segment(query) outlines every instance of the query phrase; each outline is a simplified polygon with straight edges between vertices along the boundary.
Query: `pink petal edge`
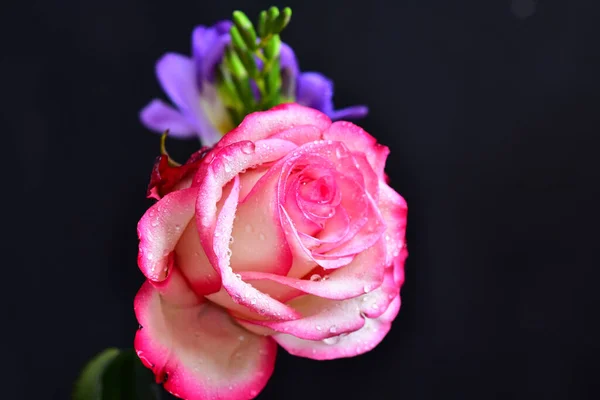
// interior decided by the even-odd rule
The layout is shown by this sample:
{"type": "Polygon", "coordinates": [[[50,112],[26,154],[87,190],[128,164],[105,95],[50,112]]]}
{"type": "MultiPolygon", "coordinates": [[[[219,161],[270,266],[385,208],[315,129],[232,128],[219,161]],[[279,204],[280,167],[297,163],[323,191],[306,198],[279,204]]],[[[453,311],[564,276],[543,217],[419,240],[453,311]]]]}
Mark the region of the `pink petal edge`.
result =
{"type": "Polygon", "coordinates": [[[153,370],[158,382],[164,382],[164,388],[175,396],[191,400],[247,400],[255,398],[264,387],[273,372],[277,348],[272,338],[255,335],[234,323],[226,312],[208,302],[201,302],[195,306],[181,307],[173,306],[166,302],[154,287],[147,282],[141,288],[135,299],[134,308],[140,327],[136,335],[134,345],[137,353],[144,365],[153,370]]]}

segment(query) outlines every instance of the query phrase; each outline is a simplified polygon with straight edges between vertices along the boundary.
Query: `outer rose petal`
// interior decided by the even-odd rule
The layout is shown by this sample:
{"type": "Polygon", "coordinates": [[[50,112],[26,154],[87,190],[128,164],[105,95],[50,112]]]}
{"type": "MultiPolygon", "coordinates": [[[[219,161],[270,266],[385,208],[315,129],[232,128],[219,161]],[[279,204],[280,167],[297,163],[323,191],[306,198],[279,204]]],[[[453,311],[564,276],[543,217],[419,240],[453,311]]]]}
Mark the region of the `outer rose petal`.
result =
{"type": "MultiPolygon", "coordinates": [[[[301,296],[287,303],[302,314],[302,318],[291,321],[260,321],[246,320],[247,323],[269,328],[282,333],[288,333],[301,339],[316,340],[324,339],[344,333],[356,331],[363,326],[365,317],[376,318],[386,311],[392,299],[398,295],[400,286],[396,284],[392,267],[386,270],[385,278],[380,287],[366,294],[341,301],[335,301],[311,295],[301,296]]],[[[244,325],[249,329],[248,325],[244,325]]]]}
{"type": "Polygon", "coordinates": [[[405,234],[407,222],[407,204],[403,197],[397,193],[385,183],[380,180],[379,188],[380,196],[379,205],[379,209],[387,226],[385,234],[385,239],[387,247],[387,259],[386,264],[390,265],[393,259],[397,257],[405,246],[405,234]]]}
{"type": "Polygon", "coordinates": [[[245,400],[254,398],[263,388],[273,371],[277,347],[271,338],[254,335],[234,323],[226,312],[208,302],[202,302],[186,307],[170,305],[147,281],[137,294],[134,306],[137,318],[142,327],[137,333],[134,346],[142,362],[154,372],[158,381],[166,381],[163,386],[174,395],[190,400],[245,400]]]}
{"type": "MultiPolygon", "coordinates": [[[[259,291],[235,275],[230,265],[230,240],[233,222],[239,197],[239,179],[236,175],[232,187],[214,224],[199,226],[200,240],[212,265],[220,272],[223,286],[235,301],[260,314],[276,319],[294,319],[300,317],[293,309],[259,291]]],[[[202,196],[198,196],[198,205],[203,206],[202,196]]]]}
{"type": "Polygon", "coordinates": [[[221,289],[221,279],[219,274],[210,263],[200,243],[196,222],[193,218],[186,228],[175,249],[175,261],[178,268],[182,271],[194,292],[200,296],[203,296],[217,292],[221,289]]]}
{"type": "Polygon", "coordinates": [[[174,250],[185,228],[194,216],[194,209],[197,193],[197,188],[189,188],[170,193],[149,208],[138,223],[138,235],[140,239],[138,259],[138,265],[145,276],[152,281],[163,281],[168,275],[168,261],[170,253],[174,250]]]}
{"type": "Polygon", "coordinates": [[[400,296],[396,296],[391,303],[386,311],[375,319],[365,318],[364,326],[358,330],[346,335],[343,334],[336,337],[331,337],[320,341],[304,340],[288,334],[276,334],[273,337],[283,348],[293,355],[319,360],[328,360],[340,358],[353,357],[367,352],[371,350],[380,343],[391,328],[391,324],[397,315],[400,308],[400,296]]]}
{"type": "Polygon", "coordinates": [[[390,150],[385,146],[378,144],[375,138],[358,126],[350,122],[344,121],[339,121],[333,123],[323,134],[323,139],[327,140],[331,140],[344,142],[351,151],[364,153],[379,179],[384,179],[384,173],[385,161],[390,150]]]}
{"type": "Polygon", "coordinates": [[[291,103],[292,104],[283,104],[263,112],[257,112],[247,115],[239,126],[224,136],[216,146],[221,147],[234,143],[247,140],[254,141],[267,138],[294,127],[301,125],[314,125],[322,132],[331,125],[331,120],[324,114],[314,109],[291,103]]]}

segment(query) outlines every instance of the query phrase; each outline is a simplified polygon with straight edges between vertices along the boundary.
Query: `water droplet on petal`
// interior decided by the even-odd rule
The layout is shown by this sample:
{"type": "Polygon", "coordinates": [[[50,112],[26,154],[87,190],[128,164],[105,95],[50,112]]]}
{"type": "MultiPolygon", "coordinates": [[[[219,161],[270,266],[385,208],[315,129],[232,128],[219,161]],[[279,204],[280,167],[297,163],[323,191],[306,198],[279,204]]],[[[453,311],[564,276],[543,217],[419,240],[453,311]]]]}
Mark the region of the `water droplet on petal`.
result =
{"type": "Polygon", "coordinates": [[[339,336],[335,336],[329,338],[323,339],[323,342],[328,345],[332,345],[336,344],[340,341],[340,337],[339,336]]]}
{"type": "Polygon", "coordinates": [[[318,274],[313,274],[310,278],[311,281],[320,281],[322,279],[320,275],[318,274]]]}
{"type": "Polygon", "coordinates": [[[227,173],[231,172],[232,168],[231,170],[231,165],[227,162],[225,162],[224,165],[224,169],[226,173],[227,173]]]}
{"type": "Polygon", "coordinates": [[[242,279],[241,275],[236,273],[237,274],[234,274],[235,277],[239,279],[242,279]]]}
{"type": "Polygon", "coordinates": [[[238,337],[239,341],[244,341],[245,339],[246,338],[242,335],[241,335],[238,337]]]}
{"type": "Polygon", "coordinates": [[[337,331],[337,327],[336,325],[332,325],[329,330],[330,333],[336,333],[337,331]]]}
{"type": "Polygon", "coordinates": [[[241,149],[244,154],[251,154],[255,152],[255,144],[252,142],[247,142],[243,144],[241,149]]]}
{"type": "Polygon", "coordinates": [[[251,304],[254,305],[258,302],[257,301],[254,297],[252,300],[251,298],[251,304]]]}
{"type": "Polygon", "coordinates": [[[316,325],[316,329],[319,331],[323,330],[321,329],[323,328],[319,325],[316,325]]]}
{"type": "Polygon", "coordinates": [[[364,291],[364,293],[368,293],[370,291],[370,287],[369,285],[365,285],[363,289],[364,291]]]}

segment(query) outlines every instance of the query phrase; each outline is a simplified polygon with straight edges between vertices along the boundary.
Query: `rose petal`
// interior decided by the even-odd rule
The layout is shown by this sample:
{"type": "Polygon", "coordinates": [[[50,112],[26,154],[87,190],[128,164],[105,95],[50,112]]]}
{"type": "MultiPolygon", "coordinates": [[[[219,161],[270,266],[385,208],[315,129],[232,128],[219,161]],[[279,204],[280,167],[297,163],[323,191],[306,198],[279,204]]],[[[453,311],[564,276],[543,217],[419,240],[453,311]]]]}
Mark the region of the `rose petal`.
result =
{"type": "Polygon", "coordinates": [[[271,338],[254,335],[235,324],[226,312],[208,302],[203,302],[185,307],[172,305],[162,297],[147,281],[137,294],[135,301],[135,313],[141,327],[137,332],[134,345],[138,355],[145,365],[152,369],[157,377],[157,381],[166,381],[163,387],[176,396],[192,400],[210,399],[233,400],[252,399],[262,390],[273,371],[276,352],[276,346],[271,338]]]}
{"type": "Polygon", "coordinates": [[[270,174],[266,174],[247,196],[242,203],[238,204],[232,234],[234,240],[231,244],[232,255],[231,260],[231,266],[235,272],[248,271],[262,271],[285,275],[292,266],[292,254],[286,241],[284,232],[280,222],[280,212],[277,202],[276,186],[277,180],[270,174]],[[262,190],[255,190],[258,186],[262,190]]]}
{"type": "Polygon", "coordinates": [[[138,262],[139,267],[145,276],[152,281],[161,281],[167,278],[168,272],[168,259],[170,254],[175,248],[185,228],[194,216],[194,207],[198,189],[189,188],[169,193],[147,210],[139,222],[137,230],[140,241],[139,245],[138,262]]]}
{"type": "Polygon", "coordinates": [[[162,133],[168,130],[170,136],[181,138],[188,138],[195,137],[195,126],[184,116],[180,112],[159,99],[153,99],[140,113],[140,120],[146,127],[158,133],[162,133]]]}
{"type": "Polygon", "coordinates": [[[317,126],[309,125],[302,125],[300,126],[296,126],[289,129],[285,130],[271,136],[271,138],[276,138],[290,141],[300,146],[306,143],[322,139],[321,136],[322,132],[317,126]]]}
{"type": "Polygon", "coordinates": [[[300,125],[312,125],[317,127],[321,131],[326,129],[331,125],[331,120],[324,114],[316,110],[296,104],[291,103],[279,105],[267,111],[261,112],[257,112],[247,115],[239,126],[224,136],[217,145],[219,147],[227,146],[233,143],[246,140],[255,141],[267,138],[271,136],[300,125]]]}
{"type": "Polygon", "coordinates": [[[378,144],[375,138],[358,126],[350,122],[344,121],[333,122],[323,134],[324,140],[343,141],[349,149],[354,152],[364,153],[371,166],[379,178],[383,180],[385,162],[386,158],[389,153],[389,149],[382,145],[378,144]]]}
{"type": "MultiPolygon", "coordinates": [[[[365,295],[366,290],[373,290],[367,287],[365,291],[361,291],[362,295],[343,300],[334,300],[312,295],[307,295],[296,298],[288,302],[289,305],[302,314],[302,318],[290,321],[260,321],[246,320],[245,322],[269,328],[276,331],[290,334],[302,339],[319,340],[360,329],[364,323],[364,317],[375,318],[384,313],[393,298],[399,294],[399,288],[395,283],[392,269],[388,269],[383,282],[378,282],[379,287],[365,295]]],[[[324,286],[330,285],[332,277],[327,282],[321,281],[324,286]]]]}
{"type": "Polygon", "coordinates": [[[379,207],[382,217],[386,224],[387,228],[384,235],[387,247],[387,259],[386,264],[390,265],[393,259],[397,257],[405,246],[405,234],[407,222],[407,204],[403,197],[396,192],[384,182],[380,182],[379,188],[380,194],[379,207]]]}
{"type": "Polygon", "coordinates": [[[177,266],[183,273],[194,292],[201,296],[218,292],[221,288],[221,279],[219,274],[213,267],[209,261],[201,244],[199,239],[196,221],[192,218],[181,237],[175,249],[175,262],[177,266]]]}
{"type": "Polygon", "coordinates": [[[214,175],[207,175],[203,184],[213,186],[213,191],[205,191],[206,186],[201,186],[197,206],[198,228],[201,242],[212,265],[220,272],[223,288],[227,291],[234,301],[245,306],[251,310],[265,316],[276,319],[294,319],[300,315],[293,309],[257,290],[234,274],[230,264],[230,239],[237,206],[239,199],[239,177],[235,176],[231,190],[224,202],[216,222],[210,213],[216,212],[216,202],[214,197],[218,195],[217,190],[218,186],[214,187],[214,181],[219,174],[214,175]]]}
{"type": "Polygon", "coordinates": [[[340,300],[353,298],[379,287],[382,283],[384,276],[386,253],[385,243],[381,240],[374,245],[356,256],[351,263],[342,268],[336,269],[327,275],[327,279],[300,279],[261,272],[244,272],[240,274],[243,280],[248,282],[259,281],[272,281],[273,285],[265,287],[266,292],[270,294],[270,289],[282,285],[327,299],[333,299],[340,300]]]}
{"type": "Polygon", "coordinates": [[[356,331],[348,334],[331,337],[318,341],[304,340],[288,334],[278,334],[272,337],[287,351],[293,355],[318,360],[328,360],[341,358],[352,357],[365,353],[371,350],[379,344],[390,330],[392,322],[397,315],[400,308],[400,297],[396,296],[383,314],[376,318],[366,318],[363,327],[356,331]]]}
{"type": "MultiPolygon", "coordinates": [[[[277,199],[274,193],[274,184],[271,180],[275,175],[276,169],[272,168],[254,186],[238,206],[233,228],[231,248],[232,252],[231,267],[236,271],[254,269],[285,274],[291,266],[292,257],[279,221],[279,209],[273,206],[277,199]]],[[[197,177],[200,191],[197,216],[207,228],[213,224],[216,211],[216,197],[221,187],[240,172],[243,181],[243,170],[268,162],[275,161],[297,147],[294,143],[279,139],[267,139],[253,143],[248,141],[217,149],[209,166],[198,172],[197,177]]]]}

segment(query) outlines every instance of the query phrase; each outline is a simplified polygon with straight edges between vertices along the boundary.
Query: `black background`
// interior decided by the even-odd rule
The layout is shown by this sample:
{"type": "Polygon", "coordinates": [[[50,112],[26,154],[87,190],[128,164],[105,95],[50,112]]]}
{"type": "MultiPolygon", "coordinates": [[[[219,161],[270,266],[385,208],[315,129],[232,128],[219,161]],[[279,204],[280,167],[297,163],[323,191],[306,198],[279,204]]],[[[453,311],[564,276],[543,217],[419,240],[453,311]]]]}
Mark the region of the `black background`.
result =
{"type": "MultiPolygon", "coordinates": [[[[368,103],[372,113],[360,124],[392,149],[387,168],[393,186],[409,201],[409,255],[401,312],[384,342],[372,352],[354,359],[320,362],[291,357],[280,350],[274,375],[259,399],[513,399],[598,399],[597,273],[598,263],[597,196],[592,194],[600,181],[597,137],[600,130],[600,6],[593,1],[416,1],[287,0],[295,15],[283,38],[296,50],[302,69],[320,71],[335,79],[337,106],[368,103]]],[[[67,399],[80,367],[93,355],[107,346],[131,347],[136,325],[131,302],[143,278],[136,265],[136,222],[151,203],[144,196],[151,166],[158,151],[158,138],[141,127],[136,114],[151,98],[163,96],[154,74],[154,63],[166,50],[188,53],[192,27],[227,18],[236,7],[254,16],[271,1],[239,1],[47,0],[4,4],[0,24],[1,49],[0,94],[2,101],[2,139],[5,145],[3,176],[3,274],[4,320],[2,328],[3,399],[67,399]]],[[[171,152],[182,158],[196,149],[197,142],[169,142],[171,152]]]]}

